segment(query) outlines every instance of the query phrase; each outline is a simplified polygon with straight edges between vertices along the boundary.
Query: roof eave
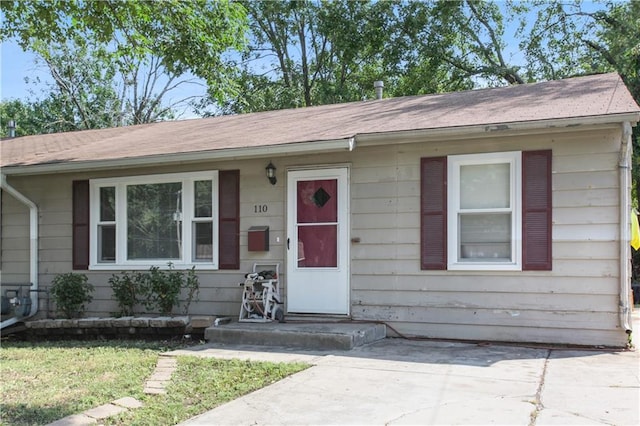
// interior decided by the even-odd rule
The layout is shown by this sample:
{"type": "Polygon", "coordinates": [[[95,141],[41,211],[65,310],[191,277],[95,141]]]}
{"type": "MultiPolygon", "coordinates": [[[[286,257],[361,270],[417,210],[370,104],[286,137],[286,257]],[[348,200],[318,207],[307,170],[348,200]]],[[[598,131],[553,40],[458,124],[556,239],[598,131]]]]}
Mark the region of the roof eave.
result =
{"type": "Polygon", "coordinates": [[[137,167],[142,167],[203,162],[203,161],[240,159],[296,155],[305,153],[347,151],[353,150],[356,144],[360,146],[378,145],[388,143],[391,139],[396,143],[443,141],[454,139],[473,139],[500,136],[531,134],[553,131],[558,132],[585,130],[595,127],[610,126],[614,127],[626,122],[635,125],[640,119],[640,113],[635,112],[587,117],[580,117],[532,121],[510,122],[464,126],[444,127],[373,133],[363,133],[340,139],[292,143],[254,147],[245,147],[203,151],[101,160],[8,166],[2,168],[2,173],[7,176],[16,175],[31,175],[78,172],[137,167]]]}
{"type": "Polygon", "coordinates": [[[316,152],[328,152],[350,150],[352,146],[349,138],[332,140],[292,143],[254,147],[232,148],[204,151],[156,155],[89,161],[67,162],[9,166],[2,168],[2,173],[8,176],[15,175],[31,175],[78,172],[138,167],[162,166],[160,165],[194,163],[207,161],[257,158],[275,156],[284,156],[316,152]]]}
{"type": "Polygon", "coordinates": [[[455,139],[477,139],[491,137],[535,134],[553,132],[586,131],[596,127],[618,127],[622,123],[629,123],[634,127],[640,120],[640,113],[626,113],[624,114],[614,114],[603,116],[583,117],[530,121],[496,123],[467,126],[439,128],[418,129],[405,131],[364,134],[357,135],[356,139],[358,146],[378,145],[388,143],[389,139],[393,138],[395,143],[405,143],[439,141],[445,141],[455,139]]]}

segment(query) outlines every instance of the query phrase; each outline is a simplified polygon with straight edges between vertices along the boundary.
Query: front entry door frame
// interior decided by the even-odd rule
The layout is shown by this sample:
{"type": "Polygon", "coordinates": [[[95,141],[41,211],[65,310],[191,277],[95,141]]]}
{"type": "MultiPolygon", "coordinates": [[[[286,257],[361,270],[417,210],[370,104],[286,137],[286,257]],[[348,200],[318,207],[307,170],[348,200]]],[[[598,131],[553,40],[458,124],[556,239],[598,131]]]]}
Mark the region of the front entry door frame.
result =
{"type": "Polygon", "coordinates": [[[350,230],[349,215],[349,166],[331,166],[288,170],[287,181],[287,277],[287,313],[296,313],[350,315],[350,255],[349,234],[350,230]],[[308,224],[297,224],[298,182],[317,181],[337,181],[337,259],[336,267],[310,267],[298,261],[305,250],[298,242],[298,229],[308,224]]]}

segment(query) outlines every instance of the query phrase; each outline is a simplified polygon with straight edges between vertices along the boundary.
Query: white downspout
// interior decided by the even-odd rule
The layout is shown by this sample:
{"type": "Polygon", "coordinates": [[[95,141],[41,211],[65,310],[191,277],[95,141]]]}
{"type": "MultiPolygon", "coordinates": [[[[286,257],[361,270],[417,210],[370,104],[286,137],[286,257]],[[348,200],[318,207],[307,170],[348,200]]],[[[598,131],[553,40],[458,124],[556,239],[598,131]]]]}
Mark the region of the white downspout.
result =
{"type": "Polygon", "coordinates": [[[630,268],[631,251],[630,246],[630,215],[631,211],[630,194],[631,183],[630,185],[631,163],[632,145],[631,140],[632,132],[631,125],[628,121],[622,124],[622,135],[619,164],[620,192],[620,283],[619,316],[620,325],[628,335],[632,330],[630,318],[630,281],[631,277],[630,268]]]}
{"type": "Polygon", "coordinates": [[[8,183],[4,174],[0,174],[0,187],[9,194],[25,205],[29,208],[30,247],[30,278],[31,286],[30,290],[31,310],[28,316],[20,318],[14,317],[0,323],[0,329],[1,329],[35,315],[38,311],[38,220],[38,209],[37,205],[10,185],[8,183]]]}

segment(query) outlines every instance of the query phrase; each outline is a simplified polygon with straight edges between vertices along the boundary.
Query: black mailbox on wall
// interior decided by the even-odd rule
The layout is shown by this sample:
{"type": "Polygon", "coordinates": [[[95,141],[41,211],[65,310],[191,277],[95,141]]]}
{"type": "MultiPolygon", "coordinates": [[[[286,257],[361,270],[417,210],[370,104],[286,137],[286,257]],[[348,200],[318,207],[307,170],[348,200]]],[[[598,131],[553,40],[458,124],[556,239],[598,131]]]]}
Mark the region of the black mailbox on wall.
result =
{"type": "Polygon", "coordinates": [[[251,226],[248,231],[248,251],[269,251],[269,226],[251,226]]]}

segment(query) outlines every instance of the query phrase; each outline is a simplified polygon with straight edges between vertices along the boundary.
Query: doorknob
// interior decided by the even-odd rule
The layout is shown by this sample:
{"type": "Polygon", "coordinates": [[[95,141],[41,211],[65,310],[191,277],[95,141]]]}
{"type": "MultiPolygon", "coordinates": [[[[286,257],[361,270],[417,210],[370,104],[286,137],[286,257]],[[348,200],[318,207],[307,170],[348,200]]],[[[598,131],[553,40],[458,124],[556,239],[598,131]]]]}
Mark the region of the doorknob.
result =
{"type": "Polygon", "coordinates": [[[290,246],[290,238],[287,238],[287,250],[289,250],[290,246]]]}

